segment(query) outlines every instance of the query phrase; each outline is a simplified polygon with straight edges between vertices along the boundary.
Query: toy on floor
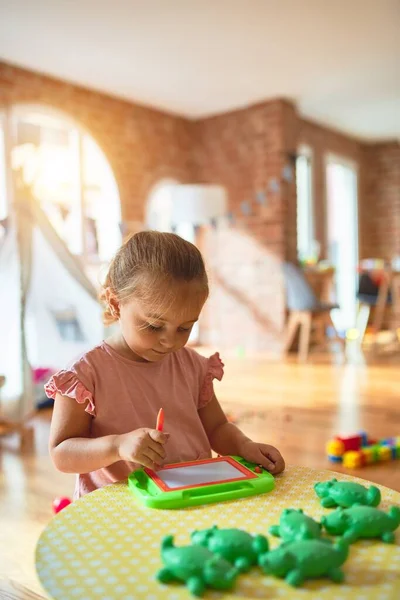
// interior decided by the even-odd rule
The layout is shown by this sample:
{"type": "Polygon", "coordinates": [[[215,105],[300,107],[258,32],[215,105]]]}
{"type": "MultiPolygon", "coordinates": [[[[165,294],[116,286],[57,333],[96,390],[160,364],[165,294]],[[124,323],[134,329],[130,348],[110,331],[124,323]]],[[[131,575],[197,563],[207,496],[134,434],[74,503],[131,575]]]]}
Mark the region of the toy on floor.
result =
{"type": "Polygon", "coordinates": [[[356,505],[351,508],[344,509],[339,508],[327,516],[322,517],[321,522],[329,534],[334,535],[342,535],[345,541],[352,543],[361,538],[379,538],[388,543],[392,543],[395,538],[394,532],[400,524],[400,508],[394,506],[386,513],[376,508],[367,506],[356,505]]]}
{"type": "Polygon", "coordinates": [[[334,544],[328,540],[306,540],[284,543],[279,547],[264,555],[260,558],[259,565],[266,574],[282,578],[289,584],[296,587],[301,585],[307,579],[326,577],[337,583],[343,582],[344,574],[340,568],[348,557],[348,544],[341,540],[334,544]]]}
{"type": "Polygon", "coordinates": [[[162,583],[169,583],[173,581],[180,581],[185,582],[187,587],[192,594],[198,596],[202,596],[206,588],[209,587],[218,590],[226,590],[231,589],[234,585],[238,574],[238,570],[225,560],[214,554],[206,548],[200,545],[195,545],[179,547],[174,546],[173,536],[167,536],[162,540],[161,555],[165,567],[158,572],[157,579],[162,583]]]}
{"type": "Polygon", "coordinates": [[[342,437],[336,436],[333,440],[327,441],[326,450],[329,460],[332,462],[342,463],[345,468],[358,468],[376,462],[381,462],[400,458],[400,437],[387,438],[377,441],[369,438],[365,431],[360,434],[348,437],[342,437]]]}
{"type": "Polygon", "coordinates": [[[237,568],[239,572],[245,572],[258,563],[258,557],[270,550],[267,538],[262,535],[252,535],[240,529],[219,529],[216,525],[210,529],[195,531],[191,534],[191,540],[193,544],[203,546],[209,549],[210,551],[226,560],[237,568]]]}
{"type": "Polygon", "coordinates": [[[319,482],[314,485],[314,489],[317,495],[321,500],[321,505],[326,508],[333,508],[338,506],[346,508],[352,507],[355,503],[375,507],[379,505],[381,498],[380,490],[374,486],[367,488],[360,484],[353,482],[339,481],[335,478],[325,482],[319,482]]]}
{"type": "Polygon", "coordinates": [[[321,525],[310,517],[304,514],[302,509],[284,509],[281,515],[279,525],[270,526],[269,532],[273,535],[280,538],[285,542],[297,541],[309,539],[317,539],[321,537],[321,525]]]}
{"type": "Polygon", "coordinates": [[[56,515],[58,513],[72,503],[72,501],[67,497],[59,497],[54,500],[52,505],[53,507],[53,511],[56,515]]]}

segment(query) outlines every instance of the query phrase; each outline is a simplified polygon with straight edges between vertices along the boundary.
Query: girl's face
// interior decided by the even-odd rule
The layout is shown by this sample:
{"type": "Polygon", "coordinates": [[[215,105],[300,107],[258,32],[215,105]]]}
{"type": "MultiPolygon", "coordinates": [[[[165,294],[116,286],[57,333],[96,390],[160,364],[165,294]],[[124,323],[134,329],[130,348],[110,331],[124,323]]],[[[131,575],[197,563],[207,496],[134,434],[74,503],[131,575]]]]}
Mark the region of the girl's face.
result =
{"type": "Polygon", "coordinates": [[[207,296],[197,282],[176,283],[175,295],[176,299],[167,310],[162,310],[162,314],[157,314],[149,303],[134,299],[124,302],[119,305],[120,322],[121,330],[125,343],[136,357],[140,360],[152,362],[161,361],[165,356],[182,348],[187,342],[194,324],[198,319],[207,296]]]}

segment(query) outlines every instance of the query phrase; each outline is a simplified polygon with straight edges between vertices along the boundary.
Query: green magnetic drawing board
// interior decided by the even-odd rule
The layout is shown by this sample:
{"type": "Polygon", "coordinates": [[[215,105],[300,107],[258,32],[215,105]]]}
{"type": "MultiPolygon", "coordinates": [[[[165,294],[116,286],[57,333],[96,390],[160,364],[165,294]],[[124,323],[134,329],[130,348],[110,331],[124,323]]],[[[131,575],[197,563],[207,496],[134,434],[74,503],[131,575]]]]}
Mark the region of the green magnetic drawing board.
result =
{"type": "Polygon", "coordinates": [[[269,492],[274,489],[274,479],[271,474],[258,466],[248,462],[239,457],[228,456],[169,465],[155,472],[147,468],[136,470],[129,475],[128,482],[129,487],[140,500],[148,507],[162,509],[178,509],[186,507],[237,499],[269,492]]]}

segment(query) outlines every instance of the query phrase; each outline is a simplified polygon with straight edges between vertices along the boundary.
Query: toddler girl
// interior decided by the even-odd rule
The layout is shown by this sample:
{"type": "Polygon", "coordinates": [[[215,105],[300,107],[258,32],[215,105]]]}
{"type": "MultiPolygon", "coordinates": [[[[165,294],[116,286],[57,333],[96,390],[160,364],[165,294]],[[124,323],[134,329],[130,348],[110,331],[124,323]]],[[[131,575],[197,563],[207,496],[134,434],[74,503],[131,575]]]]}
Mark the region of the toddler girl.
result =
{"type": "Polygon", "coordinates": [[[222,379],[223,365],[217,353],[207,359],[185,346],[208,295],[208,283],[202,256],[196,247],[173,234],[148,231],[135,234],[119,250],[111,263],[101,296],[106,308],[104,315],[105,323],[119,322],[119,331],[83,356],[70,367],[55,374],[45,386],[47,395],[55,399],[50,438],[50,452],[55,465],[60,471],[78,473],[75,498],[108,484],[126,479],[131,471],[143,465],[156,471],[163,464],[209,458],[212,450],[222,455],[238,455],[276,474],[284,470],[284,462],[277,448],[251,441],[234,425],[228,422],[213,391],[213,378],[222,379]],[[154,430],[159,407],[164,408],[166,433],[154,430]]]}

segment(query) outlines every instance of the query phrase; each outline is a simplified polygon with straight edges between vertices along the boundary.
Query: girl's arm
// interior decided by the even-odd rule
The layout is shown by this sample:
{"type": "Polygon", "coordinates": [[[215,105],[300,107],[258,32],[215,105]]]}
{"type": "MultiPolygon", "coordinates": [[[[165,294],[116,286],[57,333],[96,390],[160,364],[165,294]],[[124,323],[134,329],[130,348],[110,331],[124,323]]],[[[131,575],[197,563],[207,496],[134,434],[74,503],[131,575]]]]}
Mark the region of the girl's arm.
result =
{"type": "Polygon", "coordinates": [[[54,405],[50,434],[49,448],[52,459],[57,469],[64,472],[73,473],[87,473],[110,465],[120,460],[136,462],[153,469],[158,468],[165,456],[163,445],[168,440],[168,434],[145,428],[135,430],[125,434],[104,436],[97,438],[91,438],[90,434],[92,417],[84,410],[84,406],[75,402],[70,398],[57,394],[54,405]]]}
{"type": "Polygon", "coordinates": [[[209,440],[212,449],[217,453],[223,455],[236,455],[256,464],[260,464],[270,472],[276,474],[284,470],[285,466],[284,460],[277,449],[272,446],[264,444],[258,444],[250,439],[237,427],[233,424],[228,422],[226,417],[215,395],[214,395],[211,401],[204,407],[199,410],[199,415],[209,440]]]}

